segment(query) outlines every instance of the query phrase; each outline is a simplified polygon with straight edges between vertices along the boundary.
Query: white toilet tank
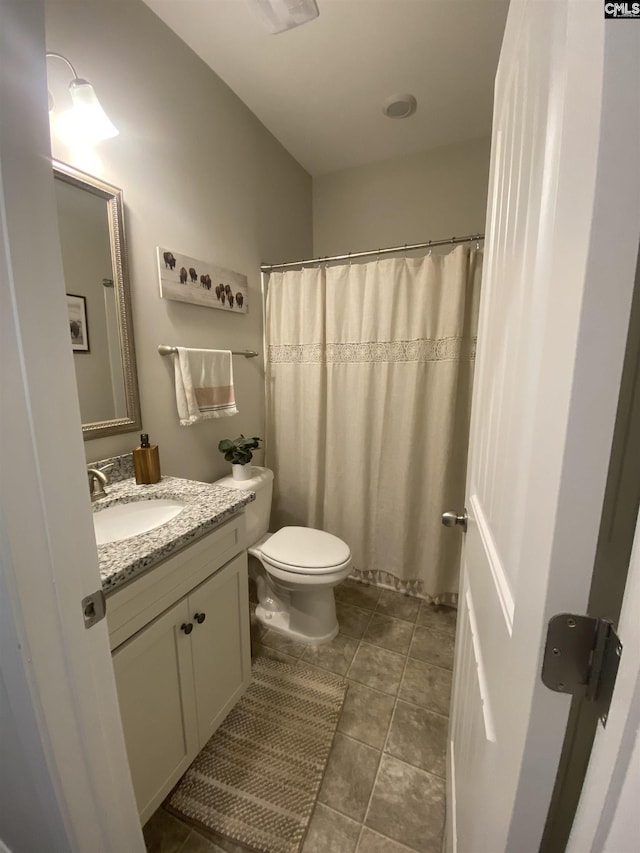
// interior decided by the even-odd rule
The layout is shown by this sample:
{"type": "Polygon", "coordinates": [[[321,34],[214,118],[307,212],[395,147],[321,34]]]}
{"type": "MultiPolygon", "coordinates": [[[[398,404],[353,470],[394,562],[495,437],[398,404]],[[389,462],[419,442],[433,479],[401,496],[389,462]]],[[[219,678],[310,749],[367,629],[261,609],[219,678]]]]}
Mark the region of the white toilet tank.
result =
{"type": "Polygon", "coordinates": [[[269,527],[274,475],[270,469],[252,465],[251,478],[246,480],[236,480],[230,475],[215,481],[214,485],[237,489],[255,491],[256,499],[245,507],[245,511],[247,531],[247,547],[252,546],[267,533],[269,527]]]}

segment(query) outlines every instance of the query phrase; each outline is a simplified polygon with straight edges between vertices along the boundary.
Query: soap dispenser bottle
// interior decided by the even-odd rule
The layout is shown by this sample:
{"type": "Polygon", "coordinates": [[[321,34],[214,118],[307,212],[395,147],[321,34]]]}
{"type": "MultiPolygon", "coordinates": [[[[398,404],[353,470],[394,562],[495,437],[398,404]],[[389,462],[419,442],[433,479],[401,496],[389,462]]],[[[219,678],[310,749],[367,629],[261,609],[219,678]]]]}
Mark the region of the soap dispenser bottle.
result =
{"type": "Polygon", "coordinates": [[[132,453],[136,484],[151,484],[159,482],[161,478],[160,470],[159,451],[157,445],[150,445],[148,434],[141,434],[140,439],[140,446],[134,449],[132,453]]]}

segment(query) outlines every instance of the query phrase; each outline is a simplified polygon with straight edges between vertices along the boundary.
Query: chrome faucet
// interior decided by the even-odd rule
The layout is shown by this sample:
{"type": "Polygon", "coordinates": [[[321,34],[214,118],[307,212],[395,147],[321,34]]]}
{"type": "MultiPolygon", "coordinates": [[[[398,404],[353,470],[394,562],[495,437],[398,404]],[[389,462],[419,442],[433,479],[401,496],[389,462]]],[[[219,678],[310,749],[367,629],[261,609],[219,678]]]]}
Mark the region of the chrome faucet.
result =
{"type": "Polygon", "coordinates": [[[104,471],[90,466],[87,470],[89,484],[90,496],[92,502],[98,499],[106,496],[106,492],[104,488],[109,482],[108,478],[104,471]]]}

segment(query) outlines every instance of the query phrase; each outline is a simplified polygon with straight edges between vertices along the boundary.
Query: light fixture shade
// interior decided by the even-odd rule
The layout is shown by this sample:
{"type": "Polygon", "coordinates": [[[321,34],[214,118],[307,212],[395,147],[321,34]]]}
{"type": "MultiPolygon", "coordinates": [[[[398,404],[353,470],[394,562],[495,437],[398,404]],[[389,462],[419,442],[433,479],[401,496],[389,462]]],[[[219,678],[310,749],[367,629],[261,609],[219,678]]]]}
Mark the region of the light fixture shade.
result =
{"type": "Polygon", "coordinates": [[[109,138],[116,136],[119,132],[110,120],[101,106],[95,94],[93,87],[88,81],[81,78],[75,78],[69,86],[73,107],[64,113],[57,119],[55,127],[56,135],[66,144],[71,146],[84,145],[92,145],[109,138]]]}
{"type": "Polygon", "coordinates": [[[274,34],[293,28],[308,22],[318,17],[319,11],[315,0],[251,0],[252,7],[257,11],[262,22],[267,31],[274,34]]]}

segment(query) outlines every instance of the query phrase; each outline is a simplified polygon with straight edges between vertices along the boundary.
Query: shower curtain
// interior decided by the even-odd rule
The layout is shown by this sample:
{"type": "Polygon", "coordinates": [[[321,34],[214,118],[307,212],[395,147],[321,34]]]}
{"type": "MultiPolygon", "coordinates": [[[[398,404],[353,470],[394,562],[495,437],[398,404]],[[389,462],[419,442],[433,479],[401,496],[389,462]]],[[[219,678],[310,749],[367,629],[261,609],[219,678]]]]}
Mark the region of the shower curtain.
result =
{"type": "Polygon", "coordinates": [[[322,529],[341,537],[352,548],[354,576],[442,603],[456,603],[461,535],[441,527],[441,512],[463,508],[471,396],[481,269],[481,252],[461,246],[446,256],[376,260],[369,263],[271,273],[266,308],[267,360],[267,464],[275,470],[273,529],[286,525],[304,525],[322,529]]]}

